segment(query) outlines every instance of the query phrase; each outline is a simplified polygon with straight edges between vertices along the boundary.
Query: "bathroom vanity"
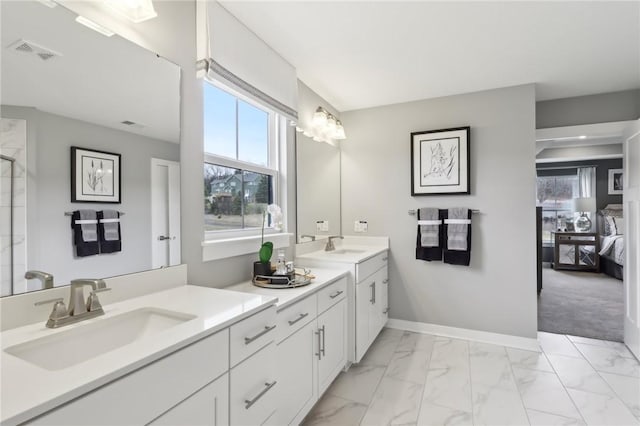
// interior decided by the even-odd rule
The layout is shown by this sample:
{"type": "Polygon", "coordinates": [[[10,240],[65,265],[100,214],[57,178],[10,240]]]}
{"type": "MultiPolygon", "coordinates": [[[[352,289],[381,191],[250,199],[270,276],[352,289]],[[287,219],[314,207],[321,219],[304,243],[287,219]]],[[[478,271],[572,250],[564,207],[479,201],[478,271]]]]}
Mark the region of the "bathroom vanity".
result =
{"type": "Polygon", "coordinates": [[[389,283],[388,274],[389,246],[387,237],[344,237],[344,240],[335,240],[335,250],[325,251],[323,247],[324,242],[309,243],[297,246],[296,264],[302,264],[314,267],[340,267],[347,268],[348,272],[347,299],[348,303],[348,361],[354,363],[359,363],[373,341],[387,322],[389,309],[388,302],[388,289],[389,283]]]}

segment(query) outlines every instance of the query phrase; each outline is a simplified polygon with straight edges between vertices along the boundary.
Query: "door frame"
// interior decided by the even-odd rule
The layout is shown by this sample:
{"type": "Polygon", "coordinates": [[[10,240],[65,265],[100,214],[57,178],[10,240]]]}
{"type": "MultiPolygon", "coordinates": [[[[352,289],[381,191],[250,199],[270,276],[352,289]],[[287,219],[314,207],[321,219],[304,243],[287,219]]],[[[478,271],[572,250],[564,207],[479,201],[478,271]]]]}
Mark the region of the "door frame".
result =
{"type": "Polygon", "coordinates": [[[167,197],[168,201],[168,208],[169,232],[171,239],[169,242],[169,266],[177,265],[181,263],[181,209],[180,186],[180,162],[156,158],[151,158],[151,182],[150,201],[151,233],[151,257],[153,262],[155,258],[155,253],[158,249],[155,240],[156,236],[152,234],[157,217],[154,214],[154,183],[157,178],[156,169],[160,166],[166,166],[168,169],[168,185],[169,185],[167,197]]]}

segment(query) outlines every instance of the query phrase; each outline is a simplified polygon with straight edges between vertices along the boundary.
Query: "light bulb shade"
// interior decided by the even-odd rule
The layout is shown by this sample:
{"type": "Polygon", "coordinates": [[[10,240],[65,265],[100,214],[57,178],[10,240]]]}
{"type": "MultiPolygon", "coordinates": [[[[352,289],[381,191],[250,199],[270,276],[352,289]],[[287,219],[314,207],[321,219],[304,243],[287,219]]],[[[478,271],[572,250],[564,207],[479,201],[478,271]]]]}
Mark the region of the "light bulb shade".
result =
{"type": "Polygon", "coordinates": [[[334,134],[336,130],[336,120],[334,116],[330,114],[327,120],[326,129],[326,133],[330,136],[328,137],[333,137],[334,134]]]}
{"type": "Polygon", "coordinates": [[[135,23],[139,23],[158,16],[153,6],[152,0],[105,0],[105,3],[115,12],[135,23]]]}
{"type": "Polygon", "coordinates": [[[336,126],[335,134],[334,135],[334,139],[338,140],[342,140],[346,139],[346,136],[344,128],[340,120],[338,120],[336,126]]]}
{"type": "Polygon", "coordinates": [[[318,107],[313,117],[312,123],[314,127],[321,128],[325,126],[326,126],[328,119],[328,115],[326,111],[321,107],[318,107]]]}
{"type": "Polygon", "coordinates": [[[585,197],[583,198],[574,198],[574,208],[576,212],[594,212],[596,209],[596,197],[585,197]]]}

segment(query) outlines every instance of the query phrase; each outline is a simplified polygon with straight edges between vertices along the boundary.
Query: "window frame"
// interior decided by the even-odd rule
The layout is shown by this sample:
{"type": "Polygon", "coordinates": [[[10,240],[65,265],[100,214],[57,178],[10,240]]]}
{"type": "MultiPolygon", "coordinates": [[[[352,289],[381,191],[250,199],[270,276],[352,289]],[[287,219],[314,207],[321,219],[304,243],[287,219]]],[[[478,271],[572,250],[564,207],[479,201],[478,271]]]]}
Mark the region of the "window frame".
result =
{"type": "MultiPolygon", "coordinates": [[[[276,248],[288,246],[291,234],[287,233],[286,208],[281,202],[287,197],[282,196],[285,189],[280,186],[284,184],[283,172],[284,160],[281,156],[286,154],[286,129],[281,128],[287,123],[280,114],[231,88],[211,78],[205,78],[202,84],[209,84],[268,114],[268,143],[267,147],[268,165],[264,166],[253,163],[211,153],[205,151],[203,133],[203,168],[207,164],[237,169],[244,171],[267,175],[271,177],[273,184],[272,203],[279,205],[283,211],[283,228],[279,232],[270,226],[264,229],[265,238],[267,234],[276,248]]],[[[203,213],[203,260],[210,260],[257,252],[262,231],[261,227],[231,229],[227,230],[204,230],[204,211],[203,213]],[[233,247],[228,246],[233,243],[238,243],[233,247]],[[221,250],[220,245],[226,246],[221,250]]],[[[239,137],[238,132],[238,106],[236,102],[236,156],[238,152],[239,137]]]]}

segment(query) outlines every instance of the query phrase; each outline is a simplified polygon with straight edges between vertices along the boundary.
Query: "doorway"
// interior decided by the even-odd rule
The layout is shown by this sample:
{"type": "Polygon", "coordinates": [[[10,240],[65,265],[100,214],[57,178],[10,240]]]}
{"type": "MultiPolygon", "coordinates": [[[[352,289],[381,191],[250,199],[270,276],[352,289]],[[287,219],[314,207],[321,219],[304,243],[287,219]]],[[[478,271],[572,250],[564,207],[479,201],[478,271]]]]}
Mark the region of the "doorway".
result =
{"type": "Polygon", "coordinates": [[[178,162],[152,158],[151,163],[151,226],[152,232],[151,236],[152,268],[161,268],[180,264],[181,259],[180,234],[180,166],[178,162]]]}

